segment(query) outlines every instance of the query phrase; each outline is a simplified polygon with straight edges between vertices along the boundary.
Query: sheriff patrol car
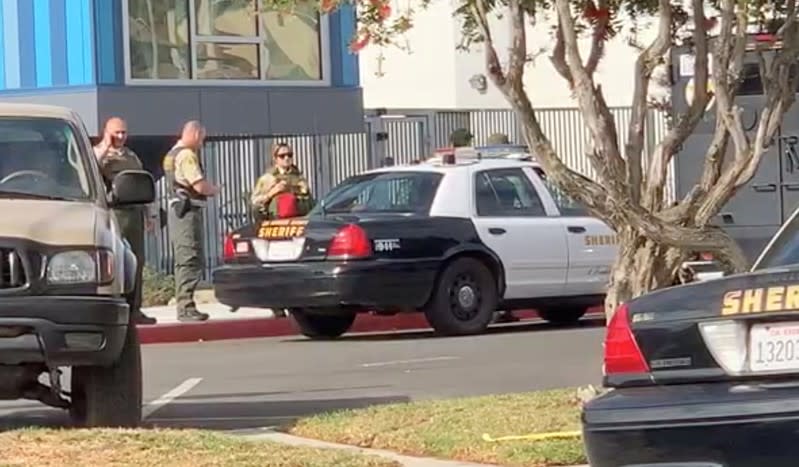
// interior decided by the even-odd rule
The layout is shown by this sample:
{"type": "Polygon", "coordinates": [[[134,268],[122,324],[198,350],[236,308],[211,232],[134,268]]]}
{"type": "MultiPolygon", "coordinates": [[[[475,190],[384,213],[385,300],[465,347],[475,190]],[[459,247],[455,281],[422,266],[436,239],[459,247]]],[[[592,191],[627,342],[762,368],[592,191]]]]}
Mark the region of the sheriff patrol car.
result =
{"type": "Polygon", "coordinates": [[[222,303],[235,307],[249,306],[288,309],[303,333],[312,338],[335,338],[347,331],[360,311],[387,314],[422,311],[436,332],[451,336],[484,332],[497,310],[535,308],[548,321],[563,323],[576,321],[591,307],[603,302],[610,268],[617,251],[615,232],[549,183],[543,170],[525,150],[509,146],[502,148],[471,148],[444,151],[419,164],[385,167],[348,178],[332,190],[303,218],[273,220],[235,230],[225,239],[224,264],[213,272],[215,295],[222,303]]]}

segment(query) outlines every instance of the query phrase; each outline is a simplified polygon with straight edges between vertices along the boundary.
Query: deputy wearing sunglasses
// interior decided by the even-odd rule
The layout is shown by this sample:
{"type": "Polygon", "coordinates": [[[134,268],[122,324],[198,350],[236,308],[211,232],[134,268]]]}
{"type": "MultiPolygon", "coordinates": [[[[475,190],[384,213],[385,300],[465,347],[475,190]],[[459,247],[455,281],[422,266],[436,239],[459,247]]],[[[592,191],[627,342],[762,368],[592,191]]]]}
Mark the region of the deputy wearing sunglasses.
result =
{"type": "Polygon", "coordinates": [[[272,150],[272,168],[258,179],[251,196],[251,202],[257,222],[273,219],[296,217],[306,215],[313,206],[313,201],[307,181],[294,162],[294,154],[290,145],[286,143],[277,143],[272,150]]]}

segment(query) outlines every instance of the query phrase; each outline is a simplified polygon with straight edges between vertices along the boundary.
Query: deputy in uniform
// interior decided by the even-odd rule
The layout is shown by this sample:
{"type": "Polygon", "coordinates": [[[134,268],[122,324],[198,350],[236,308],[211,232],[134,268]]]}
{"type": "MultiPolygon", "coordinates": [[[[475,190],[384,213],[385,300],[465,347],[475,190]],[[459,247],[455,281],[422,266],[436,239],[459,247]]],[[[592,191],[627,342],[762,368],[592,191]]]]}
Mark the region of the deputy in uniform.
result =
{"type": "MultiPolygon", "coordinates": [[[[133,293],[132,302],[132,311],[134,319],[137,324],[156,324],[156,319],[145,315],[141,310],[143,289],[142,285],[143,271],[145,260],[144,248],[145,236],[145,229],[149,230],[152,226],[152,221],[146,208],[139,206],[125,206],[114,210],[123,237],[128,241],[137,260],[136,279],[136,287],[133,293]]],[[[112,117],[105,123],[103,134],[103,138],[94,149],[108,191],[110,191],[113,180],[116,175],[125,170],[142,170],[143,166],[137,154],[125,145],[127,138],[127,128],[126,123],[122,118],[112,117]]]]}
{"type": "Polygon", "coordinates": [[[202,278],[205,258],[203,250],[203,209],[206,205],[208,198],[217,195],[220,189],[206,180],[199,153],[205,138],[205,129],[199,121],[190,121],[185,124],[180,139],[164,158],[163,166],[169,198],[170,235],[174,251],[174,264],[176,284],[177,317],[179,321],[206,321],[209,315],[198,311],[194,299],[194,292],[202,278]]]}
{"type": "Polygon", "coordinates": [[[280,194],[293,194],[297,210],[291,216],[301,216],[307,214],[313,206],[314,202],[306,179],[294,163],[292,147],[286,143],[277,143],[272,150],[272,161],[273,167],[258,179],[251,196],[252,206],[257,222],[269,219],[279,218],[281,214],[277,200],[280,194]]]}

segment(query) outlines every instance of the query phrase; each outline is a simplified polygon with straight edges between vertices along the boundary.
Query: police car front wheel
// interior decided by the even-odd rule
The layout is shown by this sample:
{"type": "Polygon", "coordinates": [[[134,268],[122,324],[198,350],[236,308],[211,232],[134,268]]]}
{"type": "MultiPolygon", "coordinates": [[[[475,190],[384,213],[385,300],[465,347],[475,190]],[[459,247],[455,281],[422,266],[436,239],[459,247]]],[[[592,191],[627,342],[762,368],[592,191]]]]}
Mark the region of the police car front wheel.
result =
{"type": "Polygon", "coordinates": [[[491,322],[497,303],[497,290],[496,281],[489,268],[476,258],[462,257],[454,260],[441,273],[430,301],[424,310],[428,321],[437,333],[445,335],[462,335],[482,333],[491,322]]]}

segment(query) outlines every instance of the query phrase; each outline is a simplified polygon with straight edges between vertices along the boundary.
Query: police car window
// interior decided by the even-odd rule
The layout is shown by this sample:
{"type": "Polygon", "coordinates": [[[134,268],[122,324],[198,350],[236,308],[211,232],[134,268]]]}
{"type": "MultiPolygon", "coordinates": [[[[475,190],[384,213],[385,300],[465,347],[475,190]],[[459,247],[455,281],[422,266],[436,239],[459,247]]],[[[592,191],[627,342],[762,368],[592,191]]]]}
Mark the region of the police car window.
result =
{"type": "Polygon", "coordinates": [[[76,134],[67,122],[59,119],[9,117],[0,119],[0,195],[6,197],[18,195],[24,197],[41,197],[71,199],[87,199],[91,193],[84,157],[82,157],[76,134]]]}
{"type": "MultiPolygon", "coordinates": [[[[393,212],[404,212],[421,213],[429,211],[442,176],[438,173],[428,172],[385,172],[387,173],[365,174],[349,178],[339,185],[324,198],[324,213],[393,212]]],[[[322,203],[317,203],[310,215],[321,214],[322,210],[322,203]]]]}
{"type": "Polygon", "coordinates": [[[773,243],[764,253],[759,263],[753,268],[756,270],[766,269],[770,268],[792,266],[799,267],[799,216],[792,219],[785,229],[775,238],[773,243]]]}
{"type": "Polygon", "coordinates": [[[500,216],[505,217],[528,216],[546,216],[545,210],[541,201],[532,184],[521,169],[498,169],[478,172],[475,182],[475,192],[477,211],[477,216],[500,216]]]}
{"type": "Polygon", "coordinates": [[[571,217],[576,216],[588,216],[590,215],[585,207],[578,202],[574,200],[548,179],[546,173],[539,167],[534,167],[533,169],[546,186],[549,192],[556,204],[562,216],[567,216],[571,217]]]}

